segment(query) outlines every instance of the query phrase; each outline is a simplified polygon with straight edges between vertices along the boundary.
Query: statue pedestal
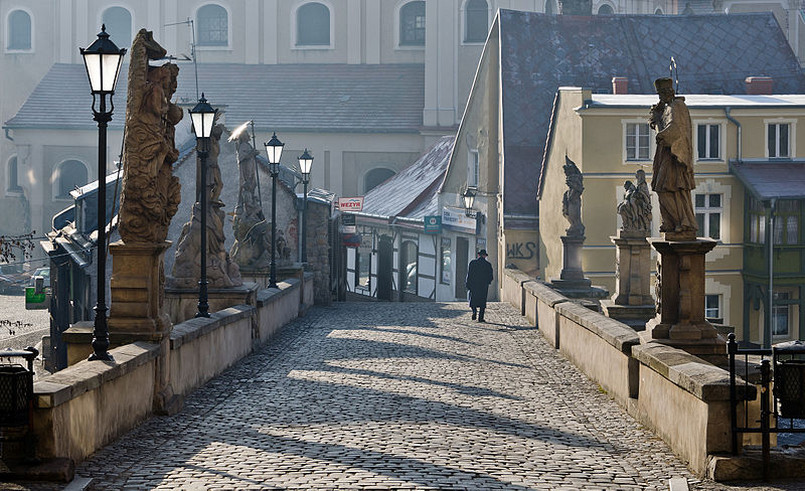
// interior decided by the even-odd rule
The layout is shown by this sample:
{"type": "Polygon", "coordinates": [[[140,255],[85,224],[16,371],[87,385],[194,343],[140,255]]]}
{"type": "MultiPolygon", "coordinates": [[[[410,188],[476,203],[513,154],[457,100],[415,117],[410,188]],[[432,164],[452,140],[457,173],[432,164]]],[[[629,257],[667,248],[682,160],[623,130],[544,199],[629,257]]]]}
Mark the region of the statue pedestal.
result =
{"type": "Polygon", "coordinates": [[[705,300],[705,255],[717,245],[716,240],[701,238],[689,240],[648,239],[660,255],[658,262],[658,302],[657,315],[647,323],[644,339],[676,347],[706,359],[726,356],[726,341],[719,337],[714,326],[705,320],[704,314],[705,300]]]}
{"type": "Polygon", "coordinates": [[[605,315],[624,323],[637,330],[644,330],[646,323],[656,314],[656,308],[654,300],[650,292],[650,247],[645,235],[639,234],[632,235],[621,230],[617,237],[611,237],[612,242],[616,245],[616,291],[611,300],[603,301],[602,305],[605,315]]]}
{"type": "Polygon", "coordinates": [[[138,341],[158,342],[169,334],[172,325],[169,317],[163,308],[164,290],[164,253],[172,242],[126,244],[119,240],[108,247],[113,260],[113,270],[111,280],[111,305],[108,323],[110,333],[116,334],[118,339],[127,338],[127,342],[138,341]]]}
{"type": "MultiPolygon", "coordinates": [[[[210,313],[225,309],[233,306],[242,304],[256,306],[256,296],[259,286],[254,283],[244,283],[243,285],[226,288],[212,288],[208,290],[208,301],[210,313]]],[[[178,324],[194,317],[198,311],[198,305],[199,293],[198,288],[193,289],[181,288],[165,288],[165,298],[166,310],[174,324],[178,324]]]]}
{"type": "Polygon", "coordinates": [[[111,306],[108,321],[110,338],[116,346],[137,341],[146,341],[159,345],[159,352],[155,376],[154,411],[159,414],[174,414],[180,410],[183,405],[183,396],[174,393],[170,380],[170,341],[169,336],[172,324],[170,319],[164,308],[164,253],[172,242],[166,241],[158,243],[133,243],[129,244],[119,241],[108,246],[113,259],[113,270],[111,280],[111,306]]]}
{"type": "Polygon", "coordinates": [[[572,298],[586,298],[601,299],[605,298],[608,294],[606,290],[599,287],[592,286],[591,281],[584,276],[584,272],[582,266],[582,250],[585,236],[563,236],[559,238],[563,241],[563,268],[560,274],[560,279],[551,279],[551,286],[567,297],[572,298]]]}

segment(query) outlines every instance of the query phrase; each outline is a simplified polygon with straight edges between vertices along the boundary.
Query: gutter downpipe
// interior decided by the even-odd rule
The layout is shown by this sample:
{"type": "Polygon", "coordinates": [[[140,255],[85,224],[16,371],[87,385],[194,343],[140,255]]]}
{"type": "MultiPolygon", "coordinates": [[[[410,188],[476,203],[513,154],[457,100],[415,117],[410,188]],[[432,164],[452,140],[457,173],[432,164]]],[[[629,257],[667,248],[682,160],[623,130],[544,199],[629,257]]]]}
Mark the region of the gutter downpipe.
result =
{"type": "Polygon", "coordinates": [[[773,287],[773,260],[775,211],[776,205],[776,199],[772,198],[769,211],[769,223],[768,232],[769,240],[767,241],[769,249],[768,256],[769,279],[768,282],[768,308],[766,333],[763,344],[764,348],[771,348],[773,317],[773,304],[774,300],[773,287]]]}
{"type": "Polygon", "coordinates": [[[724,108],[725,116],[729,121],[735,125],[737,129],[736,156],[738,162],[741,162],[742,158],[742,128],[740,122],[731,116],[731,107],[728,106],[724,108]]]}

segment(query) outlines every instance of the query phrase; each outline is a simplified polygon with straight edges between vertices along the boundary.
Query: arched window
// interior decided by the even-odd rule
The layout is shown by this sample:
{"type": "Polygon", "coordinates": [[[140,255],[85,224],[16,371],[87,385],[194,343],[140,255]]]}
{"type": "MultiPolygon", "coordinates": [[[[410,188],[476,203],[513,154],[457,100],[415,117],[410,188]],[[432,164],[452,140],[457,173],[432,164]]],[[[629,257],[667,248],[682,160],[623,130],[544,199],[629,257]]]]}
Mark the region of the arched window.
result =
{"type": "Polygon", "coordinates": [[[609,15],[614,14],[614,10],[611,6],[607,4],[604,4],[599,7],[598,11],[598,15],[609,15]]]}
{"type": "Polygon", "coordinates": [[[412,1],[407,3],[400,8],[400,45],[405,46],[424,46],[425,42],[425,1],[412,1]]]}
{"type": "Polygon", "coordinates": [[[31,17],[26,11],[20,10],[13,10],[8,17],[8,31],[7,48],[11,50],[30,50],[32,46],[31,42],[32,32],[31,17]]]}
{"type": "Polygon", "coordinates": [[[661,8],[657,8],[654,13],[656,15],[663,15],[663,12],[661,8]]]}
{"type": "Polygon", "coordinates": [[[296,44],[299,46],[311,45],[316,46],[328,46],[331,44],[330,39],[330,10],[326,5],[316,2],[310,2],[299,7],[296,18],[297,28],[297,35],[296,44]]]}
{"type": "Polygon", "coordinates": [[[486,0],[467,0],[465,7],[465,42],[485,42],[488,31],[488,5],[486,0]]]}
{"type": "Polygon", "coordinates": [[[376,168],[371,170],[365,175],[364,180],[364,192],[367,192],[377,186],[391,177],[395,175],[395,172],[389,169],[383,168],[376,168]]]}
{"type": "Polygon", "coordinates": [[[556,9],[554,4],[554,0],[546,0],[545,5],[545,14],[554,14],[554,13],[556,9]]]}
{"type": "Polygon", "coordinates": [[[198,46],[228,46],[228,15],[226,9],[219,5],[213,4],[209,4],[201,7],[197,12],[198,42],[198,46]]]}
{"type": "Polygon", "coordinates": [[[115,44],[119,47],[124,47],[128,48],[131,44],[132,38],[132,18],[131,14],[126,8],[120,7],[110,7],[103,12],[102,18],[102,22],[106,27],[106,31],[115,44]]]}
{"type": "Polygon", "coordinates": [[[88,177],[87,168],[83,162],[76,160],[67,160],[57,167],[54,186],[55,197],[63,199],[68,198],[70,192],[77,188],[85,185],[88,181],[88,177]]]}
{"type": "Polygon", "coordinates": [[[9,159],[7,167],[7,191],[12,192],[21,192],[22,190],[19,184],[18,163],[17,156],[14,156],[9,159]]]}

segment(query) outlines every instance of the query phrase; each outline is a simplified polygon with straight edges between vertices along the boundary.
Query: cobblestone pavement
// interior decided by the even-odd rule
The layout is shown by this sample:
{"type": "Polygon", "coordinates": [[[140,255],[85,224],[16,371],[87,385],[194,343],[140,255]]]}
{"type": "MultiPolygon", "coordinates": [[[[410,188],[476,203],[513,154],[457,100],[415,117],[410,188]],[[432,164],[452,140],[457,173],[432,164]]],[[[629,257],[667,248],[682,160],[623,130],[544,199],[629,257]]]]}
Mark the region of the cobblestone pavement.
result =
{"type": "Polygon", "coordinates": [[[77,475],[93,478],[90,490],[147,489],[324,489],[347,488],[400,489],[668,489],[668,478],[686,478],[692,489],[736,489],[696,480],[661,440],[639,425],[541,338],[510,305],[490,304],[485,325],[471,321],[464,304],[405,303],[348,303],[310,310],[309,314],[285,327],[274,340],[188,397],[183,412],[171,417],[154,417],[78,466],[77,475]]]}
{"type": "Polygon", "coordinates": [[[0,295],[0,349],[5,347],[4,341],[12,337],[26,334],[38,330],[49,328],[49,314],[48,310],[26,310],[25,305],[25,297],[22,295],[0,295]]]}

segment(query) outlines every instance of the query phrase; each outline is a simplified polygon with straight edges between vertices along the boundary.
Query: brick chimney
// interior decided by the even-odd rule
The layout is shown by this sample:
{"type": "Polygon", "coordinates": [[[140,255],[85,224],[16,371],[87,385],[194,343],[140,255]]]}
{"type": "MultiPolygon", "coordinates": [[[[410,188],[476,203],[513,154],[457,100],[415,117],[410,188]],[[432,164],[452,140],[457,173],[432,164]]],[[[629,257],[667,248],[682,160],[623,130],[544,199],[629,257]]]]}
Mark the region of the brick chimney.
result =
{"type": "Polygon", "coordinates": [[[749,77],[745,78],[746,90],[747,95],[771,95],[773,88],[773,79],[770,77],[756,77],[749,77]]]}
{"type": "Polygon", "coordinates": [[[612,77],[612,94],[628,94],[628,77],[612,77]]]}

